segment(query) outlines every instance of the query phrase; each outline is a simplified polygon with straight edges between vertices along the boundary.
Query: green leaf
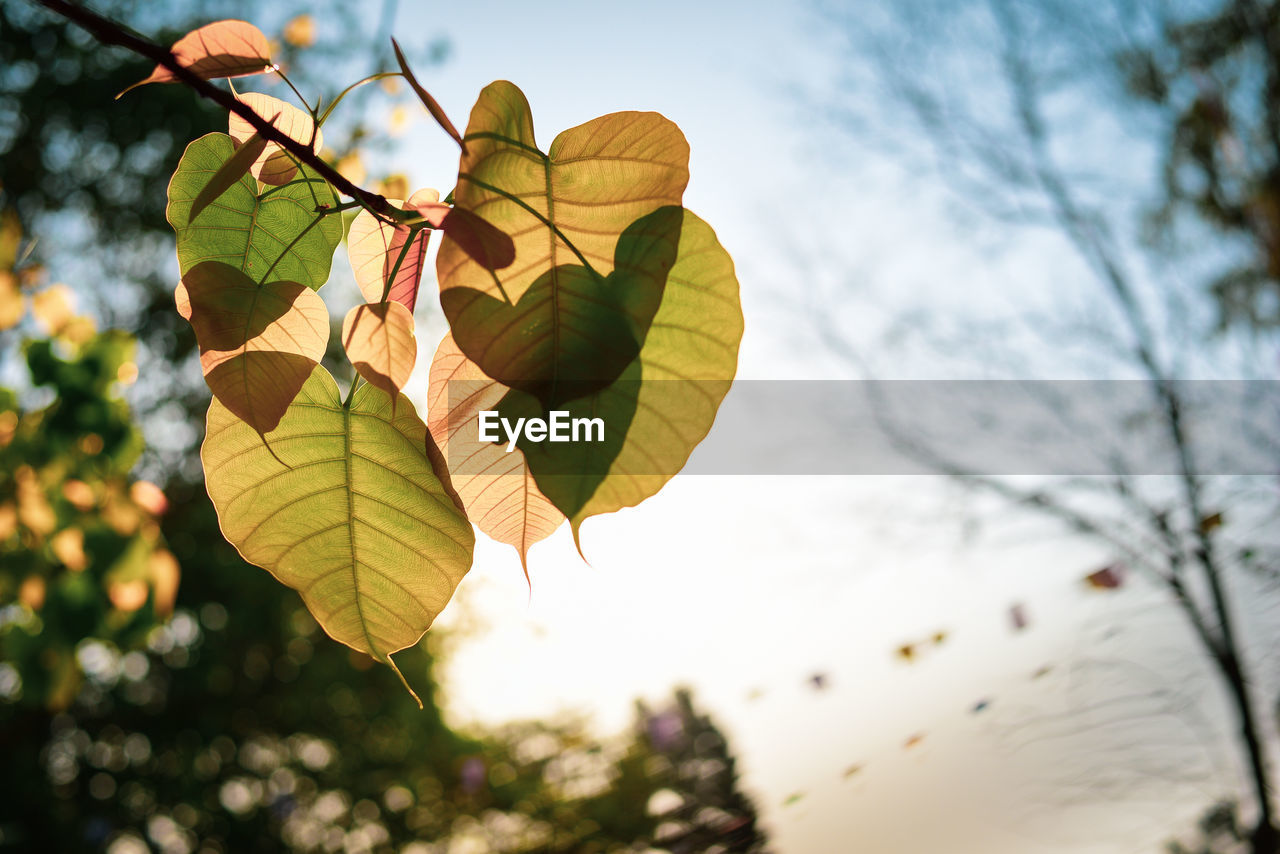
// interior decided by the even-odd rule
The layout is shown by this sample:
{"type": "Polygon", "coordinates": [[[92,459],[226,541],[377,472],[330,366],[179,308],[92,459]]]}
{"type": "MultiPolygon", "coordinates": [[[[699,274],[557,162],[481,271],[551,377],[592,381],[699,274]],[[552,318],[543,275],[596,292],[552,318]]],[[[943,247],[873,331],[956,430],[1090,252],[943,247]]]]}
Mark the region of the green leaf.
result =
{"type": "Polygon", "coordinates": [[[193,202],[189,214],[189,219],[194,221],[207,206],[225,192],[244,175],[250,172],[250,168],[264,151],[267,143],[264,138],[254,133],[239,146],[233,156],[225,162],[202,189],[193,202]]]}
{"type": "Polygon", "coordinates": [[[304,165],[295,180],[281,187],[272,187],[259,194],[257,181],[245,174],[217,198],[192,223],[190,215],[193,203],[208,182],[236,152],[230,136],[211,132],[188,145],[169,186],[169,202],[165,215],[177,234],[177,254],[182,275],[202,261],[218,261],[239,269],[255,281],[280,280],[297,282],[316,290],[327,281],[333,256],[343,232],[339,217],[319,215],[318,206],[333,206],[338,202],[330,185],[304,165]]]}
{"type": "MultiPolygon", "coordinates": [[[[436,263],[444,309],[463,352],[492,377],[499,367],[477,342],[488,311],[457,321],[471,307],[475,296],[447,296],[451,289],[464,288],[516,306],[537,285],[537,298],[558,301],[561,288],[591,298],[600,285],[587,280],[607,277],[613,270],[618,239],[629,226],[663,206],[678,206],[688,181],[688,145],[678,127],[656,112],[614,112],[559,134],[546,154],[537,148],[528,101],[515,85],[501,80],[484,88],[471,114],[454,195],[455,209],[474,213],[514,242],[514,262],[495,273],[483,252],[480,259],[446,229],[436,263]]],[[[554,337],[559,320],[553,313],[547,331],[554,337]]]]}
{"type": "Polygon", "coordinates": [[[186,272],[174,295],[179,313],[193,325],[200,348],[203,373],[216,398],[261,434],[274,429],[288,406],[325,353],[330,331],[328,311],[320,295],[298,283],[275,281],[259,285],[236,268],[214,261],[203,261],[186,272]]]}
{"type": "Polygon", "coordinates": [[[394,416],[389,395],[367,384],[356,392],[348,409],[342,405],[335,382],[325,369],[317,367],[275,430],[262,437],[216,400],[211,403],[202,455],[208,492],[218,513],[222,532],[246,560],[270,571],[281,582],[298,590],[311,613],[330,636],[395,668],[390,655],[417,643],[449,600],[472,563],[474,536],[433,441],[408,398],[398,397],[394,416]]]}
{"type": "Polygon", "coordinates": [[[461,350],[489,376],[507,386],[531,394],[549,408],[596,391],[612,383],[637,356],[662,297],[668,273],[675,261],[684,209],[668,205],[640,218],[620,234],[615,249],[611,274],[603,277],[585,266],[568,264],[554,267],[537,278],[514,306],[487,293],[466,287],[452,287],[441,293],[441,304],[452,325],[454,339],[461,350]]]}
{"type": "MultiPolygon", "coordinates": [[[[707,223],[685,210],[677,258],[668,276],[663,297],[639,354],[614,383],[595,394],[569,402],[564,408],[574,417],[601,417],[605,425],[605,442],[531,443],[522,438],[519,443],[541,492],[569,518],[576,540],[584,519],[637,504],[653,495],[684,466],[696,445],[708,434],[720,404],[732,384],[744,324],[733,262],[707,223]]],[[[499,407],[507,418],[531,412],[527,396],[522,404],[515,391],[499,407]]]]}

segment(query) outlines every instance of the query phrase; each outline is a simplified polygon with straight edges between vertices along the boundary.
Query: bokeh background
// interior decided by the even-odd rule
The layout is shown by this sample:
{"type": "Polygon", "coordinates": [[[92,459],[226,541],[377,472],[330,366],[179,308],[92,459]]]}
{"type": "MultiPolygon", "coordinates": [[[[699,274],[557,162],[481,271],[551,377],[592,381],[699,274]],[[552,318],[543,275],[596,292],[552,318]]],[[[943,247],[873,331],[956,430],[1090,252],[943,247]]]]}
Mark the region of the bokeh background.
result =
{"type": "MultiPolygon", "coordinates": [[[[1127,468],[1124,441],[1105,449],[1115,468],[1108,476],[992,478],[951,465],[944,448],[911,444],[940,474],[908,477],[678,476],[644,506],[588,522],[579,558],[566,529],[531,550],[527,586],[514,551],[481,539],[472,572],[427,640],[397,658],[427,706],[420,712],[387,670],[324,637],[292,592],[241,560],[221,536],[201,482],[197,450],[208,400],[188,327],[171,308],[176,268],[164,189],[185,144],[226,119],[177,85],[114,95],[150,69],[25,0],[0,0],[0,822],[0,851],[329,852],[642,851],[915,852],[1275,852],[1257,793],[1272,777],[1280,695],[1276,471],[1249,476],[1152,476],[1127,468]]],[[[1280,4],[1263,0],[955,2],[531,4],[120,2],[95,8],[165,44],[208,20],[242,16],[264,30],[302,92],[332,94],[360,76],[393,67],[389,35],[404,45],[422,81],[460,126],[485,83],[509,78],[527,93],[542,146],[559,131],[615,109],[658,110],[681,126],[693,149],[686,205],[710,222],[736,261],[746,318],[739,377],[755,380],[1126,380],[1150,385],[1150,405],[1132,416],[1194,455],[1194,423],[1175,435],[1163,380],[1275,379],[1280,321],[1280,4]]],[[[326,131],[330,157],[352,179],[397,197],[422,186],[450,189],[458,153],[403,87],[370,87],[348,100],[326,131]]],[[[421,360],[408,394],[420,403],[443,317],[430,303],[418,312],[421,360]]],[[[325,295],[335,319],[359,298],[340,251],[325,295]]],[[[240,87],[287,97],[284,85],[259,76],[240,87]]],[[[349,378],[336,350],[329,369],[349,378]]]]}

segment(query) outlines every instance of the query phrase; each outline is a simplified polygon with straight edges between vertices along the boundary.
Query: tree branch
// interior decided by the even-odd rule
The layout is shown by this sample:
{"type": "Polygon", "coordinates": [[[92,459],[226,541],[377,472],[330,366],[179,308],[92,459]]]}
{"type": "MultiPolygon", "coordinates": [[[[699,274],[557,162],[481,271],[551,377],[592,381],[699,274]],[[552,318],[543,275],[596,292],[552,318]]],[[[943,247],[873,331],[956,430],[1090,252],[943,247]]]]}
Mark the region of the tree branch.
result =
{"type": "Polygon", "coordinates": [[[405,215],[389,203],[385,197],[360,188],[344,177],[308,147],[293,140],[226,91],[193,73],[179,62],[170,50],[132,32],[121,25],[83,6],[63,0],[35,0],[41,5],[83,28],[102,44],[122,47],[165,68],[198,94],[244,119],[265,139],[280,146],[322,176],[339,192],[358,201],[373,212],[397,221],[405,215]]]}

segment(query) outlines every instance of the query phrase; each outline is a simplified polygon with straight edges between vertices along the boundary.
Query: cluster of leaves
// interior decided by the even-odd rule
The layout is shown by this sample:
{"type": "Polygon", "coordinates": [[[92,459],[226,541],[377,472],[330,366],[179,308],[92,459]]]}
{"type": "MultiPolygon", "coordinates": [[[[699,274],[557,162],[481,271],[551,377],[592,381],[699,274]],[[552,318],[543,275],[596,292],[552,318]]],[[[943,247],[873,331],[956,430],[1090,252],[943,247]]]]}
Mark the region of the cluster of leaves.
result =
{"type": "Polygon", "coordinates": [[[0,695],[57,709],[66,707],[81,688],[87,639],[104,639],[123,649],[140,647],[157,620],[171,614],[179,580],[179,564],[167,546],[158,521],[168,506],[164,493],[156,485],[128,476],[141,451],[141,440],[119,391],[137,377],[132,341],[120,332],[96,333],[90,320],[74,313],[69,289],[61,285],[43,287],[39,266],[20,263],[21,234],[11,211],[0,217],[0,327],[9,334],[41,330],[45,337],[28,338],[23,345],[33,397],[52,396],[51,404],[24,408],[16,391],[0,387],[0,563],[0,600],[9,603],[0,612],[0,657],[5,661],[0,695]]]}
{"type": "MultiPolygon", "coordinates": [[[[503,80],[484,88],[461,135],[411,73],[397,47],[402,76],[461,149],[457,186],[443,202],[433,189],[388,201],[343,183],[351,201],[343,202],[318,158],[322,124],[355,84],[327,106],[302,109],[261,93],[240,94],[226,134],[212,133],[190,143],[171,181],[167,216],[177,235],[179,311],[195,329],[205,378],[214,395],[202,452],[207,486],[226,536],[245,558],[297,590],[326,633],[394,668],[390,655],[416,643],[445,605],[472,562],[472,523],[525,553],[567,518],[576,537],[585,518],[637,504],[660,490],[706,434],[735,371],[742,319],[732,262],[707,224],[680,205],[688,176],[688,146],[677,126],[656,113],[611,113],[559,134],[545,154],[536,143],[529,104],[516,86],[503,80]],[[401,392],[418,356],[413,320],[429,236],[441,232],[436,264],[441,304],[451,329],[432,362],[428,428],[401,392]],[[358,207],[347,238],[351,264],[365,302],[346,314],[341,343],[359,376],[344,397],[320,361],[328,344],[328,310],[319,294],[342,236],[340,212],[358,207]],[[522,436],[517,455],[478,438],[476,413],[489,406],[514,419],[560,410],[604,419],[604,442],[537,445],[522,436]]],[[[274,72],[265,36],[245,22],[223,21],[195,30],[172,48],[182,71],[204,79],[274,72]]],[[[175,71],[162,65],[143,83],[175,81],[175,71]]]]}

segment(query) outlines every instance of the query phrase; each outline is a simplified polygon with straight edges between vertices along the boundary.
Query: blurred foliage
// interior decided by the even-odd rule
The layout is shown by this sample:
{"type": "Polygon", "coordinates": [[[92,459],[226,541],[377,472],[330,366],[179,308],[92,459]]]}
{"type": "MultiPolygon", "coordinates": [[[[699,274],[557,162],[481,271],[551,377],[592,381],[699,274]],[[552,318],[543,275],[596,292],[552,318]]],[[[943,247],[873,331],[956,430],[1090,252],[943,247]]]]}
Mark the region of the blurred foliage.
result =
{"type": "Polygon", "coordinates": [[[1280,328],[1280,2],[1261,0],[1229,0],[1210,15],[1167,25],[1161,41],[1120,56],[1130,91],[1146,101],[1174,111],[1165,151],[1163,201],[1150,220],[1156,235],[1170,235],[1180,213],[1187,213],[1232,237],[1245,238],[1254,248],[1251,259],[1222,273],[1210,286],[1218,305],[1220,328],[1237,325],[1265,328],[1280,328]]]}
{"type": "MultiPolygon", "coordinates": [[[[32,3],[0,1],[0,207],[12,208],[28,231],[45,237],[35,248],[36,258],[58,254],[91,263],[96,277],[81,290],[88,308],[108,327],[131,331],[142,345],[138,357],[143,373],[152,377],[136,402],[143,415],[178,404],[192,421],[202,419],[208,395],[196,372],[162,368],[195,358],[195,339],[189,324],[173,311],[172,235],[165,218],[167,184],[188,141],[211,131],[227,131],[224,113],[178,85],[152,86],[143,98],[135,92],[115,101],[116,94],[149,74],[152,64],[126,51],[101,46],[84,31],[32,3]]],[[[395,66],[386,32],[398,5],[392,0],[372,5],[323,0],[307,5],[307,13],[282,19],[274,55],[304,92],[336,95],[332,80],[348,67],[358,75],[395,66]],[[294,66],[304,46],[308,62],[294,66]]],[[[170,8],[140,0],[108,0],[94,4],[97,10],[146,30],[149,35],[170,43],[193,26],[218,17],[262,17],[262,10],[246,0],[199,0],[170,8]]],[[[323,154],[347,171],[365,171],[362,160],[392,142],[368,131],[382,109],[412,95],[388,85],[346,100],[340,113],[325,129],[332,148],[323,154]]],[[[448,42],[437,37],[411,54],[436,65],[448,55],[448,42]]],[[[173,467],[191,447],[189,443],[161,463],[173,467]]]]}

